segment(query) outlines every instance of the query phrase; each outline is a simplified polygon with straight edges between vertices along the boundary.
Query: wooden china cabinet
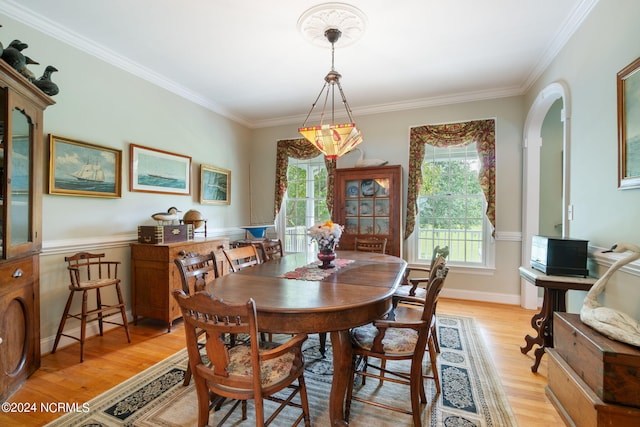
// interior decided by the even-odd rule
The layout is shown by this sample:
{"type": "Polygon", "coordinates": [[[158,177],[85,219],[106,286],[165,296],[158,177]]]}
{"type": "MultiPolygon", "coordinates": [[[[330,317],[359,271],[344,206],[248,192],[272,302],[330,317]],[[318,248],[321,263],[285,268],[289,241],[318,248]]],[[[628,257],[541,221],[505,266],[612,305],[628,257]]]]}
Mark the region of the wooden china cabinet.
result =
{"type": "Polygon", "coordinates": [[[333,221],[344,226],[344,232],[340,240],[339,249],[353,250],[355,238],[387,238],[386,250],[388,254],[401,257],[402,226],[401,222],[402,202],[402,169],[400,165],[389,166],[336,169],[334,195],[333,221]]]}
{"type": "Polygon", "coordinates": [[[0,222],[0,401],[4,401],[26,381],[27,377],[40,367],[39,255],[42,245],[41,234],[43,181],[43,111],[48,106],[54,104],[53,100],[3,61],[0,61],[0,203],[2,210],[0,222]]]}

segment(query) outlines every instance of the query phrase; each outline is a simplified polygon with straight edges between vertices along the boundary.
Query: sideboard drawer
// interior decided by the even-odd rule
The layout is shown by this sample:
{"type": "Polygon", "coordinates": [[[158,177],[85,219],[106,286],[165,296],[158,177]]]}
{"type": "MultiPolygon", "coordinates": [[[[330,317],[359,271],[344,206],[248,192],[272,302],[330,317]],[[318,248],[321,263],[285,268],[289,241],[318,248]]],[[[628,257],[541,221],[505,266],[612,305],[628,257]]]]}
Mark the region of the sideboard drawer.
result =
{"type": "Polygon", "coordinates": [[[0,293],[3,293],[5,286],[7,291],[13,290],[17,286],[30,285],[34,279],[34,258],[32,257],[21,258],[21,259],[3,262],[0,266],[0,293]]]}

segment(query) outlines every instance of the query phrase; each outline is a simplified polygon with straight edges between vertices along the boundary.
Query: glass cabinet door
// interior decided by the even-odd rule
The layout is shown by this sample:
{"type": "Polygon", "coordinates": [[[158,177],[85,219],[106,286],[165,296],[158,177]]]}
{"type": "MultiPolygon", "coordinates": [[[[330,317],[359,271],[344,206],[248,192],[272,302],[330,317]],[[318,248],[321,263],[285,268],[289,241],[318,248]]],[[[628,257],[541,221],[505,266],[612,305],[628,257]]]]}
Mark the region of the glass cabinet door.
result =
{"type": "Polygon", "coordinates": [[[10,186],[9,211],[7,228],[10,232],[10,246],[16,246],[31,242],[31,191],[31,169],[32,159],[31,126],[29,118],[21,111],[14,109],[12,113],[12,133],[10,149],[11,166],[9,180],[10,186]]]}
{"type": "Polygon", "coordinates": [[[381,178],[379,179],[346,180],[345,185],[345,208],[346,212],[345,227],[345,231],[350,234],[369,235],[389,235],[389,178],[381,178]]]}
{"type": "MultiPolygon", "coordinates": [[[[34,155],[34,122],[21,108],[6,107],[6,102],[0,115],[2,138],[0,153],[0,188],[2,208],[2,215],[0,219],[0,259],[8,259],[17,255],[25,254],[32,251],[34,242],[33,209],[34,187],[33,183],[34,155]]],[[[2,96],[7,97],[6,91],[2,91],[2,96]]]]}

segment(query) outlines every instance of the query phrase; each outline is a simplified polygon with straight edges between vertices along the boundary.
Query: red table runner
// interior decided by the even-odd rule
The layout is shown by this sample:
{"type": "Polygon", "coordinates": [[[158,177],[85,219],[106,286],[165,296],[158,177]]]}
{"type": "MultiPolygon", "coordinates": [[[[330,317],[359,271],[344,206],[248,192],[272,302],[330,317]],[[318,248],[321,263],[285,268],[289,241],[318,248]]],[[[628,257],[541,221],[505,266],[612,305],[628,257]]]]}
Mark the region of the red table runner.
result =
{"type": "Polygon", "coordinates": [[[321,262],[317,261],[302,267],[297,268],[293,271],[287,272],[280,277],[291,279],[311,281],[316,281],[321,280],[332,274],[336,271],[354,262],[354,260],[344,259],[336,259],[332,262],[336,267],[329,269],[320,269],[321,262]]]}

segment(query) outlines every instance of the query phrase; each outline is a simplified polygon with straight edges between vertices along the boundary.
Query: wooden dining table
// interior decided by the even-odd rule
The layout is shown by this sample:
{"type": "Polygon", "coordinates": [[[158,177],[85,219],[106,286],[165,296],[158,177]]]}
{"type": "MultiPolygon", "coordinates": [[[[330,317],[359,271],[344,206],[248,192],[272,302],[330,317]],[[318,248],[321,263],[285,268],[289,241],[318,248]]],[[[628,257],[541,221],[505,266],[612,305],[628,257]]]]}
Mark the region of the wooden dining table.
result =
{"type": "Polygon", "coordinates": [[[234,273],[221,276],[207,284],[208,291],[228,302],[243,303],[252,297],[256,304],[260,332],[281,333],[318,333],[329,332],[333,351],[333,374],[329,405],[330,422],[332,426],[348,426],[344,413],[346,391],[351,373],[352,348],[348,329],[366,324],[381,317],[391,309],[394,290],[400,285],[407,265],[405,261],[395,256],[353,251],[337,251],[337,259],[353,261],[319,280],[307,280],[287,279],[284,275],[313,261],[307,253],[295,253],[234,273]]]}

